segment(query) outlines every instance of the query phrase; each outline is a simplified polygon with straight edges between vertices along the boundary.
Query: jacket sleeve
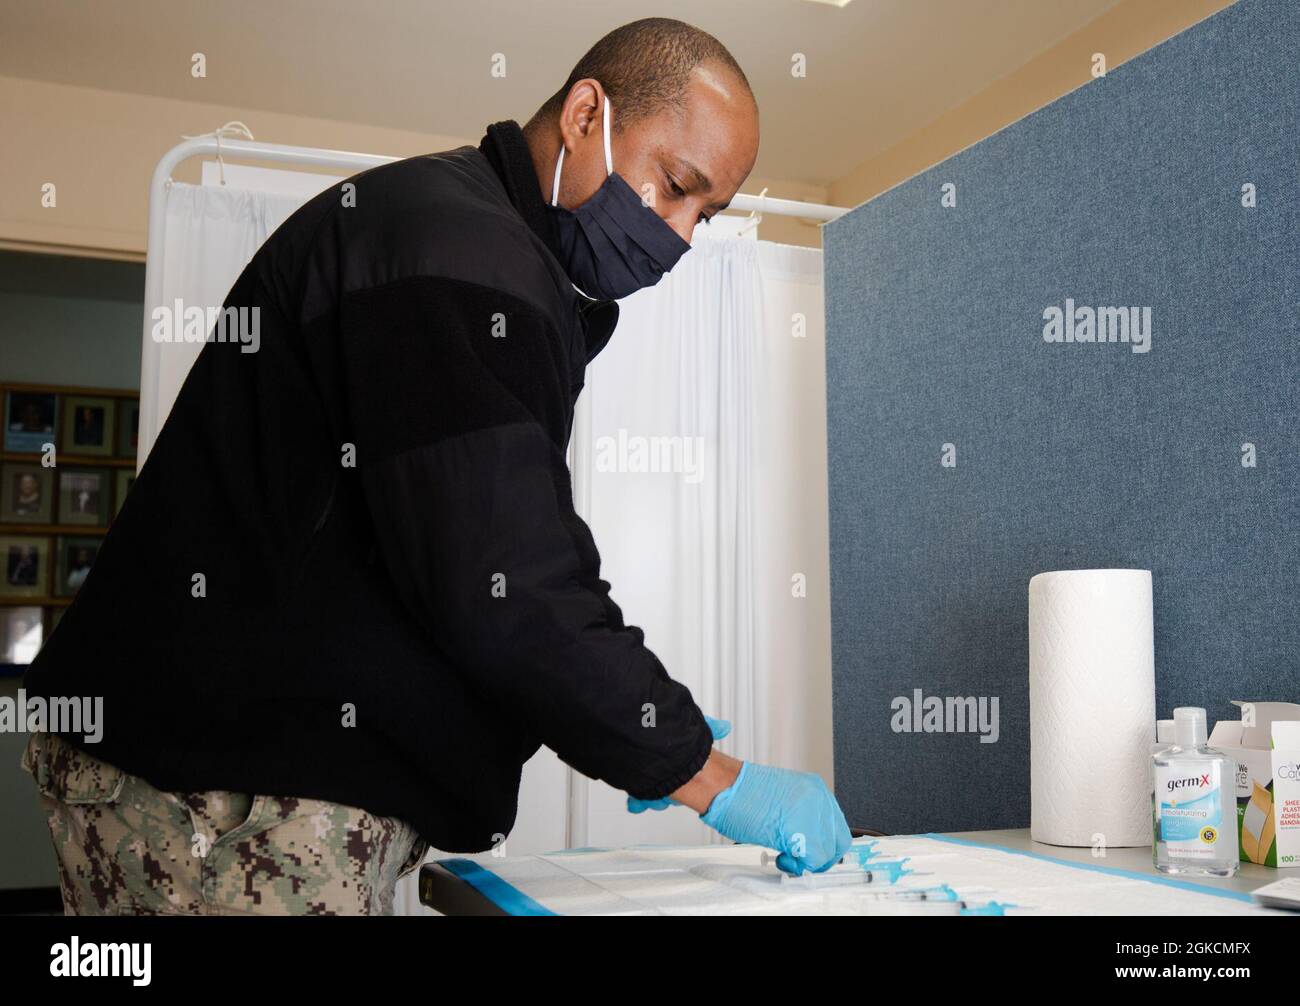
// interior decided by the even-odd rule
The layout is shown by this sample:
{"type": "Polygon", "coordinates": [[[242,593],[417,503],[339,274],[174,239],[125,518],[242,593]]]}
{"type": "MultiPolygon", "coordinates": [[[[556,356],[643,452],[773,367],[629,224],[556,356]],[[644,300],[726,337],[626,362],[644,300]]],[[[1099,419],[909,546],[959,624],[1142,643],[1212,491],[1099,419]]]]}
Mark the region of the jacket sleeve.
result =
{"type": "Polygon", "coordinates": [[[589,530],[574,510],[564,452],[569,434],[571,363],[566,337],[535,308],[498,290],[441,278],[417,278],[343,296],[339,318],[349,430],[355,441],[357,469],[382,557],[405,603],[428,632],[436,649],[469,683],[579,771],[643,799],[665,796],[690,780],[707,761],[713,736],[687,688],[670,677],[635,626],[627,626],[599,573],[599,557],[589,530]]]}

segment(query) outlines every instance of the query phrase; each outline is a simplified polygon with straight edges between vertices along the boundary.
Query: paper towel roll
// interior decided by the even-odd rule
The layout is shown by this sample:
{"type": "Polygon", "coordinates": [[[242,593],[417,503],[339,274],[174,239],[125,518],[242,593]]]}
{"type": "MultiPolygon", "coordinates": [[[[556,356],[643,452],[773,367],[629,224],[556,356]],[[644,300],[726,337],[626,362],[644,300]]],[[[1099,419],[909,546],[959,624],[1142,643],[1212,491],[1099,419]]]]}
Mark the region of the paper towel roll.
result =
{"type": "Polygon", "coordinates": [[[1029,584],[1029,676],[1031,789],[1031,837],[1036,841],[1066,846],[1138,846],[1151,844],[1150,749],[1155,737],[1154,664],[1151,572],[1147,570],[1104,569],[1045,572],[1032,577],[1029,584]]]}

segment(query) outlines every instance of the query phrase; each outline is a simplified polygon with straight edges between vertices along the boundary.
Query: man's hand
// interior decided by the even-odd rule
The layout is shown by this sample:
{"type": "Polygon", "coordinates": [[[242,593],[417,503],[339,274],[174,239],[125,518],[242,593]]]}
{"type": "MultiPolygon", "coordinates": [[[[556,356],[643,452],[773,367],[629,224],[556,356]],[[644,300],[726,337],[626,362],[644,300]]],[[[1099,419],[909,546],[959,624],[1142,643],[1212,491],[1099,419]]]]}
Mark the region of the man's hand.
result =
{"type": "Polygon", "coordinates": [[[821,872],[836,864],[852,845],[851,834],[841,809],[822,779],[815,774],[744,762],[734,784],[718,794],[701,817],[704,823],[737,842],[760,845],[778,851],[777,867],[785,872],[798,876],[805,871],[821,872]]]}

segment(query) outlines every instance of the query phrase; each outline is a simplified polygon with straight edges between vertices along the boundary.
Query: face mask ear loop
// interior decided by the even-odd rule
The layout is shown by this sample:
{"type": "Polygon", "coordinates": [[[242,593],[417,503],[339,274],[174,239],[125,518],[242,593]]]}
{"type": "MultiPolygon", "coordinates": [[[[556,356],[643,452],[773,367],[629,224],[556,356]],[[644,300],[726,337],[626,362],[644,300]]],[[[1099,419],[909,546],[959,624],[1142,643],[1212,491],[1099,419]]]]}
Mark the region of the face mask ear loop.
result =
{"type": "MultiPolygon", "coordinates": [[[[610,138],[610,104],[606,95],[603,105],[603,141],[607,175],[613,174],[610,138]]],[[[555,206],[558,202],[558,195],[565,150],[562,142],[554,175],[551,205],[555,206]]]]}
{"type": "Polygon", "coordinates": [[[562,166],[565,153],[565,149],[561,141],[561,149],[557,161],[554,176],[551,206],[557,206],[562,166]]]}
{"type": "Polygon", "coordinates": [[[605,158],[607,169],[607,175],[613,174],[612,163],[610,128],[610,104],[607,94],[604,99],[603,118],[603,134],[605,158]]]}

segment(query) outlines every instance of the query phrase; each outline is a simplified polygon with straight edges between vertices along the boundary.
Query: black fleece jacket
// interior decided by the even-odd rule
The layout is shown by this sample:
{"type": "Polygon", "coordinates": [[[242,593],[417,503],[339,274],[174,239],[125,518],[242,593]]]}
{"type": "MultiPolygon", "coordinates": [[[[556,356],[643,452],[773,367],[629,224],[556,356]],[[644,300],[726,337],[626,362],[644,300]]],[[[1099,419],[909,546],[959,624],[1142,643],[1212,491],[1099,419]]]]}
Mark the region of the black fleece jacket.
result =
{"type": "Polygon", "coordinates": [[[565,450],[586,365],[612,335],[619,306],[578,295],[557,258],[556,236],[522,132],[510,120],[489,126],[481,144],[404,160],[362,173],[307,202],[268,239],[232,287],[225,306],[259,308],[260,349],[246,354],[236,341],[205,345],[82,589],[26,675],[28,695],[104,697],[104,739],[85,750],[168,791],[223,790],[326,799],[405,819],[437,848],[459,851],[487,850],[514,825],[521,766],[544,743],[578,771],[642,798],[660,798],[688,781],[708,759],[712,736],[688,689],[673,680],[611,598],[589,529],[574,511],[565,450]]]}

